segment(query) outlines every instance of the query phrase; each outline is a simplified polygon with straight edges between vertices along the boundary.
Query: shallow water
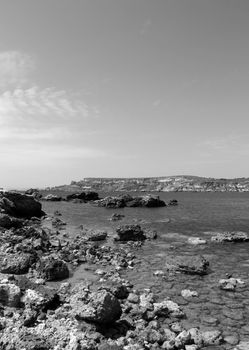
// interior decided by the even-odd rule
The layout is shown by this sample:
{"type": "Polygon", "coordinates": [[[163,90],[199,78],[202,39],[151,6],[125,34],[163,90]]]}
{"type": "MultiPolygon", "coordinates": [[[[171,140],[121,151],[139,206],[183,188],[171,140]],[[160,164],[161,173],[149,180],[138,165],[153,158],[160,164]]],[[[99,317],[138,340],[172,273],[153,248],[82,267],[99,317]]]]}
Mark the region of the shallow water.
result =
{"type": "MultiPolygon", "coordinates": [[[[203,245],[193,246],[187,242],[188,236],[195,236],[203,238],[209,241],[212,232],[225,230],[232,231],[244,231],[249,233],[249,193],[160,193],[160,197],[167,202],[171,199],[177,199],[180,204],[176,207],[167,207],[151,209],[141,208],[108,209],[95,207],[90,204],[78,204],[63,202],[55,203],[43,202],[43,209],[51,216],[55,210],[59,210],[62,214],[60,218],[68,223],[67,228],[72,235],[76,233],[75,227],[82,225],[88,227],[106,229],[111,237],[114,232],[116,226],[127,223],[138,223],[143,227],[157,230],[159,236],[157,240],[145,242],[135,253],[139,261],[134,268],[123,272],[123,275],[131,281],[136,289],[151,288],[157,295],[159,299],[168,297],[182,305],[187,315],[185,322],[186,326],[193,326],[198,325],[204,328],[219,328],[226,334],[236,334],[243,340],[249,338],[249,243],[226,244],[210,243],[203,245]],[[205,276],[192,276],[183,274],[160,276],[156,277],[152,274],[157,270],[163,270],[166,256],[191,255],[202,254],[210,263],[210,273],[205,276]],[[245,286],[241,287],[236,292],[223,291],[218,288],[218,280],[226,277],[226,273],[232,274],[235,278],[240,278],[246,282],[245,286]],[[199,297],[184,299],[181,295],[182,289],[190,289],[198,292],[199,297]],[[125,214],[125,219],[112,223],[109,219],[114,212],[125,214]]],[[[94,280],[91,268],[82,265],[75,274],[74,279],[79,280],[83,278],[94,280]]]]}

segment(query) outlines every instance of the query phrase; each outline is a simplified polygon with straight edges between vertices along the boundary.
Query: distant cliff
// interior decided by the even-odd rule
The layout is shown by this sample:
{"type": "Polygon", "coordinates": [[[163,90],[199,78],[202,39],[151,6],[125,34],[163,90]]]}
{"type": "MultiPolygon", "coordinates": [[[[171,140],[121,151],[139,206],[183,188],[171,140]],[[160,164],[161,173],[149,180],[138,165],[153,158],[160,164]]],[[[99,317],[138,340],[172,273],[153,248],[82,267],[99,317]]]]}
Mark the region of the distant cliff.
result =
{"type": "Polygon", "coordinates": [[[142,178],[88,178],[78,181],[72,181],[70,185],[64,185],[46,189],[51,190],[60,190],[74,192],[91,190],[96,191],[110,192],[113,191],[138,191],[145,192],[154,191],[161,192],[159,191],[168,192],[245,192],[249,191],[249,178],[223,179],[224,178],[218,179],[193,176],[168,176],[164,177],[142,178]]]}

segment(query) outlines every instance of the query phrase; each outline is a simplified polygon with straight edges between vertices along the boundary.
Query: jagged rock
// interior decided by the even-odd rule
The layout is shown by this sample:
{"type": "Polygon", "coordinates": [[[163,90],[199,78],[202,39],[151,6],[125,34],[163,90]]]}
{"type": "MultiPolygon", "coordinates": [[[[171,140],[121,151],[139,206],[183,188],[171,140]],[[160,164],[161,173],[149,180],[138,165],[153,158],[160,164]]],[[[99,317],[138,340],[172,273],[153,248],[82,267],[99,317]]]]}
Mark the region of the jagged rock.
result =
{"type": "Polygon", "coordinates": [[[2,303],[4,305],[12,307],[17,307],[20,305],[21,291],[19,287],[12,283],[10,283],[6,280],[7,281],[4,280],[0,281],[0,303],[2,303]]]}
{"type": "Polygon", "coordinates": [[[29,218],[34,217],[40,217],[44,215],[44,213],[41,208],[41,204],[37,201],[31,196],[23,194],[16,192],[0,192],[0,208],[3,212],[12,216],[19,217],[29,218]]]}
{"type": "Polygon", "coordinates": [[[48,195],[42,198],[46,201],[52,201],[56,202],[58,201],[62,201],[62,197],[60,196],[54,195],[52,194],[48,194],[48,195]]]}
{"type": "Polygon", "coordinates": [[[35,261],[35,256],[27,253],[8,253],[0,255],[0,271],[1,273],[12,274],[17,274],[15,275],[23,274],[27,273],[29,269],[35,261]]]}
{"type": "Polygon", "coordinates": [[[87,239],[90,241],[100,241],[105,240],[107,236],[107,232],[105,231],[91,231],[87,233],[87,239]]]}
{"type": "Polygon", "coordinates": [[[52,281],[61,280],[69,277],[69,270],[67,264],[63,260],[52,258],[54,257],[49,256],[47,257],[41,258],[39,263],[38,266],[38,270],[43,278],[48,281],[52,281]]]}
{"type": "Polygon", "coordinates": [[[114,295],[109,292],[105,290],[103,290],[96,292],[92,292],[89,297],[87,303],[81,302],[83,303],[77,303],[76,306],[75,313],[77,318],[83,320],[96,323],[103,324],[108,324],[112,323],[120,318],[122,312],[120,304],[118,300],[114,295]]]}
{"type": "Polygon", "coordinates": [[[231,232],[220,232],[216,233],[216,235],[211,237],[211,241],[220,243],[223,242],[244,242],[249,241],[249,237],[247,233],[239,231],[233,231],[231,232]]]}
{"type": "Polygon", "coordinates": [[[146,237],[143,230],[141,229],[140,225],[124,225],[117,228],[116,231],[118,235],[115,239],[119,241],[141,241],[146,239],[146,237]]]}
{"type": "Polygon", "coordinates": [[[182,272],[188,274],[195,274],[202,275],[207,274],[207,270],[209,265],[209,262],[203,257],[199,255],[195,256],[187,256],[171,257],[167,257],[166,260],[166,269],[170,270],[171,271],[177,271],[182,272]]]}

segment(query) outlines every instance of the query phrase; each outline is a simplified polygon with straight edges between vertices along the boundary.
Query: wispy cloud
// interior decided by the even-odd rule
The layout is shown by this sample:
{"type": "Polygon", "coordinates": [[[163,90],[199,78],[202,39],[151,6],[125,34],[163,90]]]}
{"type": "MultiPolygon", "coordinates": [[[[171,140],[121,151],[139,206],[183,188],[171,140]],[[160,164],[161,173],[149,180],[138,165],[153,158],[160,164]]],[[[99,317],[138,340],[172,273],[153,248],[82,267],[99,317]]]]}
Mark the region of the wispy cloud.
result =
{"type": "Polygon", "coordinates": [[[249,156],[249,134],[232,134],[224,137],[216,138],[210,138],[205,140],[199,144],[199,149],[205,151],[205,156],[209,157],[215,154],[218,155],[226,156],[230,157],[235,156],[249,156]]]}
{"type": "Polygon", "coordinates": [[[6,51],[4,52],[0,52],[0,88],[12,87],[13,88],[22,87],[26,83],[27,83],[31,73],[35,70],[35,63],[31,55],[24,53],[16,51],[6,51]]]}

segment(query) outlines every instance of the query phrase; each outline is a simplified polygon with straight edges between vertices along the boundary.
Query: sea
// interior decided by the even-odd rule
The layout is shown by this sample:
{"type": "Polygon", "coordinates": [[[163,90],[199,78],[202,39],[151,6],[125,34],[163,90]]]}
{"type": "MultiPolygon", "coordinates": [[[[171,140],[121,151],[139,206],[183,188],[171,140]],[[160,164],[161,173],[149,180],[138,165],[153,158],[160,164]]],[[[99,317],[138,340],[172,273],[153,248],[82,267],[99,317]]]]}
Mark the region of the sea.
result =
{"type": "MultiPolygon", "coordinates": [[[[178,201],[178,205],[159,208],[136,208],[108,209],[95,206],[89,203],[55,202],[42,202],[44,211],[51,217],[56,209],[62,214],[60,218],[67,223],[64,231],[70,231],[71,235],[78,234],[78,227],[82,224],[84,228],[106,230],[108,233],[108,240],[112,242],[117,226],[125,224],[138,224],[143,228],[157,231],[158,238],[154,240],[149,240],[134,251],[138,262],[132,267],[121,272],[122,277],[129,279],[137,291],[149,288],[154,292],[158,301],[168,298],[181,305],[187,316],[182,322],[187,328],[197,326],[204,329],[220,329],[225,336],[237,338],[241,340],[249,340],[249,243],[213,243],[210,238],[218,232],[231,231],[242,231],[249,234],[249,193],[219,192],[192,193],[186,192],[161,192],[157,194],[167,203],[174,198],[178,201]],[[203,276],[189,275],[180,273],[176,274],[155,275],[156,270],[164,270],[167,257],[188,256],[194,256],[199,254],[209,261],[209,267],[208,274],[203,276]],[[227,278],[228,275],[242,280],[244,284],[239,286],[235,291],[225,291],[220,289],[218,280],[227,278]],[[206,240],[207,244],[199,245],[193,245],[188,242],[188,237],[199,237],[206,240]],[[198,292],[198,297],[184,298],[181,292],[186,289],[198,292]],[[114,222],[109,219],[113,213],[124,214],[123,220],[114,222]]],[[[83,264],[75,272],[70,282],[85,280],[93,281],[98,278],[94,273],[96,266],[92,268],[83,264]]],[[[101,197],[118,194],[100,193],[101,197]]],[[[232,345],[226,344],[226,349],[233,349],[232,345]]],[[[141,195],[137,192],[130,194],[141,195]]]]}

